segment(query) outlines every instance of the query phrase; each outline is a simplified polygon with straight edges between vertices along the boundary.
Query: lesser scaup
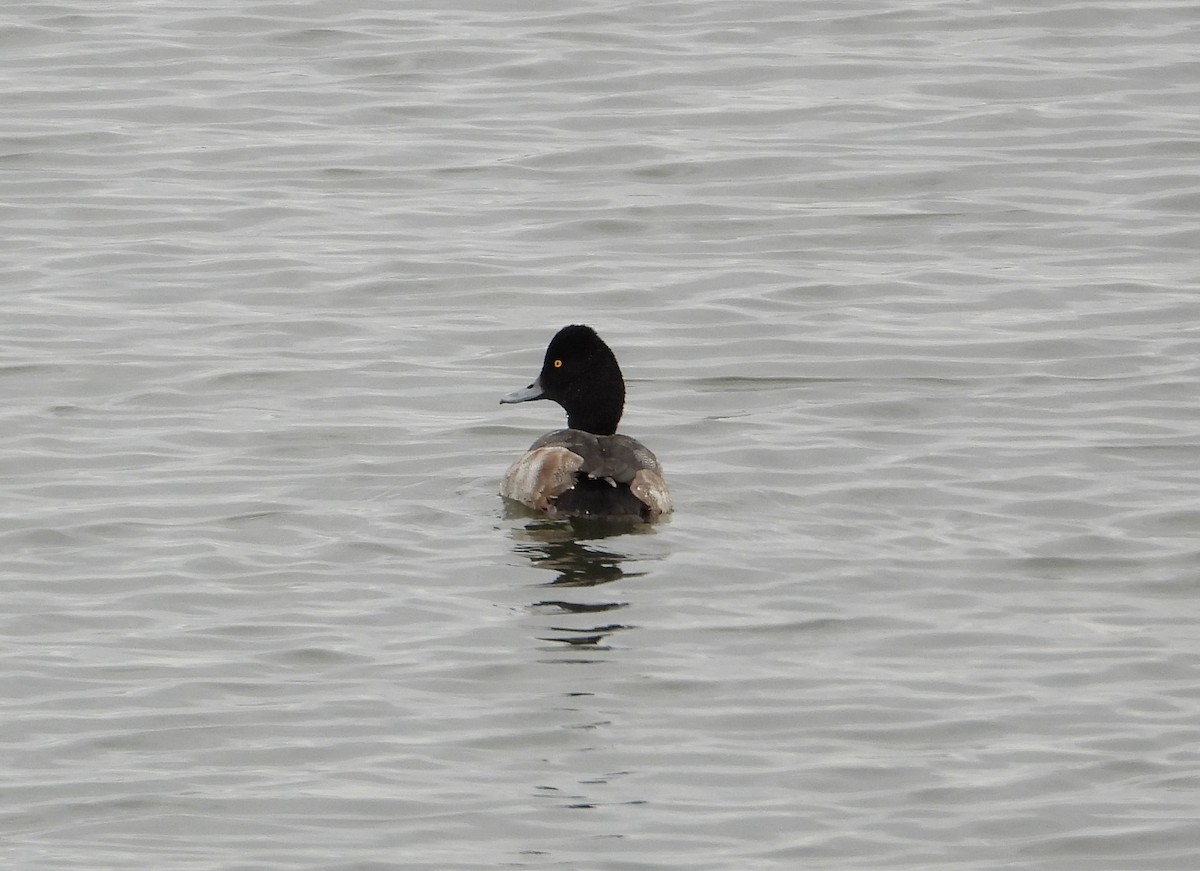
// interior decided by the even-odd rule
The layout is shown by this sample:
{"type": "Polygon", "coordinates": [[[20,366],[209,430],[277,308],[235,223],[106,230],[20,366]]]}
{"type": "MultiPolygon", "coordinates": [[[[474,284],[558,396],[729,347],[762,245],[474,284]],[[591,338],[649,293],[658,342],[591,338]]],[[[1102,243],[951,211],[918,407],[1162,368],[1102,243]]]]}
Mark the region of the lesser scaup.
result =
{"type": "Polygon", "coordinates": [[[557,402],[566,412],[568,428],[543,435],[505,472],[500,495],[555,516],[635,517],[648,520],[672,510],[672,502],[657,458],[637,440],[615,433],[623,411],[626,385],[614,354],[591,327],[572,324],[561,329],[549,343],[541,371],[532,385],[502,397],[501,404],[547,399],[557,402]]]}

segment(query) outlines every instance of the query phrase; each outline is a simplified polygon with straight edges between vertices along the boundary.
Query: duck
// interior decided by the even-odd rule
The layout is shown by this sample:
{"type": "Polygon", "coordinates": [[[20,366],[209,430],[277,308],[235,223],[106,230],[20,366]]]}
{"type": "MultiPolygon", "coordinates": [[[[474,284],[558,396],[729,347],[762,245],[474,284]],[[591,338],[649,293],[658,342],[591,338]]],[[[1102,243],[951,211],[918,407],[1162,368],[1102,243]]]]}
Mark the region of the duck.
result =
{"type": "Polygon", "coordinates": [[[554,517],[622,518],[651,521],[674,510],[661,465],[653,453],[636,439],[616,432],[624,409],[625,383],[615,355],[592,327],[575,323],[561,328],[549,342],[539,375],[529,386],[501,397],[501,405],[548,399],[560,405],[567,415],[567,428],[545,433],[505,471],[500,490],[501,496],[554,517]]]}

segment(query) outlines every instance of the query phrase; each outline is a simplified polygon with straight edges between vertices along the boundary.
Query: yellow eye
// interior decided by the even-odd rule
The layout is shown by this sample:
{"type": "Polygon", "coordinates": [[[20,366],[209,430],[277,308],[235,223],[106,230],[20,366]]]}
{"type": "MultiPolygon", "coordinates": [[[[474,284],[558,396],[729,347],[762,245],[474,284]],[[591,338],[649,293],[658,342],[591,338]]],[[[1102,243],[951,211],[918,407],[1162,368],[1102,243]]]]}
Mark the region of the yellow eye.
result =
{"type": "Polygon", "coordinates": [[[554,368],[561,368],[563,364],[561,359],[556,359],[553,363],[554,368]]]}

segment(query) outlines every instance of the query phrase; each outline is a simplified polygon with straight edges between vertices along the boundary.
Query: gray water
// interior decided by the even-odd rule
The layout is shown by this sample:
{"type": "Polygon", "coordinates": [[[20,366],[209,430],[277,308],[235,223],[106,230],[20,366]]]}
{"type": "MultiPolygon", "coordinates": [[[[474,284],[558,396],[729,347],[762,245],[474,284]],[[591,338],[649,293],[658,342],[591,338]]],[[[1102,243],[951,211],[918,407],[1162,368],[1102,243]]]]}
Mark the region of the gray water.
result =
{"type": "Polygon", "coordinates": [[[10,869],[931,869],[1194,869],[1200,861],[1200,257],[1200,10],[1188,2],[700,2],[440,4],[374,2],[92,2],[6,3],[0,29],[0,421],[2,585],[0,859],[10,869]],[[550,334],[566,322],[590,322],[613,345],[631,382],[624,426],[662,458],[679,510],[664,524],[627,531],[568,526],[508,513],[495,491],[507,462],[563,417],[547,403],[500,408],[499,396],[530,381],[550,334]]]}

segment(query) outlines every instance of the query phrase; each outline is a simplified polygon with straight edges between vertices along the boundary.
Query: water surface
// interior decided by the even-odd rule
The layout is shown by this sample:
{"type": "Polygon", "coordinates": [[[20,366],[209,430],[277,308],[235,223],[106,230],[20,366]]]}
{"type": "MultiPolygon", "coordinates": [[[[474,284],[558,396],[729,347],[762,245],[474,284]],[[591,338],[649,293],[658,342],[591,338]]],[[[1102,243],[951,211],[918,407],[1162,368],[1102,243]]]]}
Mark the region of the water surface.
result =
{"type": "Polygon", "coordinates": [[[9,5],[1,38],[0,223],[4,231],[0,457],[7,497],[1,515],[4,859],[11,868],[296,869],[1193,868],[1200,849],[1197,600],[1200,469],[1196,15],[1191,4],[725,3],[551,4],[181,3],[9,5]],[[506,463],[562,417],[550,404],[500,408],[498,396],[529,382],[555,329],[590,322],[615,348],[630,383],[624,426],[663,459],[679,510],[667,522],[633,531],[550,523],[507,512],[495,492],[506,463]]]}

